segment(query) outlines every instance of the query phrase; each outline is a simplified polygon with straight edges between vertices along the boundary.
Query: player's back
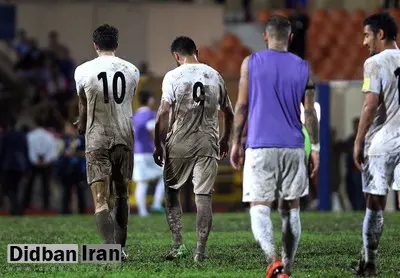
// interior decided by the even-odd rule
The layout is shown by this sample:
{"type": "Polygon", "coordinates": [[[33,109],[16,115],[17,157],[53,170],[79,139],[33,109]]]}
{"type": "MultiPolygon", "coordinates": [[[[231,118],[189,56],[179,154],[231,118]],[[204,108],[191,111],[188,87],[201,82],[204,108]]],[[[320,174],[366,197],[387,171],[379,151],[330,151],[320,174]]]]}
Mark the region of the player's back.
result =
{"type": "Polygon", "coordinates": [[[108,149],[116,145],[125,145],[129,148],[133,148],[132,113],[132,101],[139,79],[139,71],[134,65],[124,60],[114,56],[101,56],[83,64],[76,69],[75,76],[76,79],[84,89],[87,100],[87,118],[86,137],[87,151],[104,148],[108,149]]]}
{"type": "Polygon", "coordinates": [[[366,137],[366,148],[369,155],[382,155],[400,152],[400,64],[400,50],[394,49],[388,49],[367,59],[365,63],[365,67],[366,75],[371,76],[371,78],[365,81],[363,90],[378,94],[380,99],[380,103],[378,107],[374,121],[366,137]]]}
{"type": "Polygon", "coordinates": [[[164,79],[163,86],[163,98],[169,98],[173,105],[172,125],[167,137],[166,144],[169,157],[177,157],[181,158],[199,156],[219,157],[219,122],[218,115],[219,105],[227,98],[224,83],[219,73],[212,68],[204,64],[184,64],[179,67],[167,73],[164,79]]]}
{"type": "Polygon", "coordinates": [[[272,50],[266,50],[251,55],[249,59],[248,69],[249,99],[249,115],[247,141],[247,147],[252,148],[302,148],[304,145],[304,140],[300,118],[300,105],[304,95],[309,75],[309,68],[307,62],[291,53],[272,50]]]}

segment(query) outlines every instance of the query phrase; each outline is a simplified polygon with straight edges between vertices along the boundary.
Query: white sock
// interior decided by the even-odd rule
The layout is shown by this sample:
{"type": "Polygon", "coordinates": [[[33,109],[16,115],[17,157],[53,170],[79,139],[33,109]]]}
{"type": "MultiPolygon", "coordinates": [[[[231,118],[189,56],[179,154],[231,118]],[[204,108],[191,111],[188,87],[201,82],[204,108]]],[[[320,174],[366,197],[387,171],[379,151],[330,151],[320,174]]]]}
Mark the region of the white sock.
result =
{"type": "Polygon", "coordinates": [[[153,202],[152,207],[154,209],[158,209],[162,207],[162,203],[164,196],[164,182],[163,177],[161,177],[158,182],[155,189],[153,202]]]}
{"type": "Polygon", "coordinates": [[[377,211],[371,210],[367,208],[363,223],[363,230],[362,234],[363,240],[363,250],[364,258],[366,262],[375,263],[377,255],[379,243],[380,238],[383,231],[383,221],[384,223],[383,214],[382,210],[377,211]]]}
{"type": "Polygon", "coordinates": [[[331,194],[332,198],[332,210],[336,212],[341,211],[342,209],[341,207],[339,194],[338,192],[334,192],[331,194]]]}
{"type": "Polygon", "coordinates": [[[272,222],[270,218],[270,208],[267,206],[261,205],[257,205],[250,208],[251,226],[254,237],[264,252],[268,263],[271,263],[276,256],[274,241],[274,236],[272,222]]]}
{"type": "Polygon", "coordinates": [[[148,183],[146,182],[138,182],[136,183],[135,196],[137,205],[138,213],[140,216],[144,216],[148,214],[147,208],[146,205],[146,199],[147,195],[148,183]]]}
{"type": "Polygon", "coordinates": [[[299,209],[292,209],[290,210],[280,210],[281,217],[282,221],[282,261],[284,265],[284,269],[285,273],[291,273],[291,268],[293,264],[295,255],[297,250],[300,238],[301,232],[300,212],[299,209]]]}

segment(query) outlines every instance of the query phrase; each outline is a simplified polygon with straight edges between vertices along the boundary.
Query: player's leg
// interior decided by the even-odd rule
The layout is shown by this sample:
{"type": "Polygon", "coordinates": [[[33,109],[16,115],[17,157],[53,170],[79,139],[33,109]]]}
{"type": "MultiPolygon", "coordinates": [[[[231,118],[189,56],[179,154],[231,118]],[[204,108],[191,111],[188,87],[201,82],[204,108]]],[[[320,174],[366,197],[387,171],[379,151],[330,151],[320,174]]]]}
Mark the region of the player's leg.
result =
{"type": "Polygon", "coordinates": [[[218,165],[217,159],[209,157],[198,157],[193,169],[193,181],[195,197],[195,201],[197,210],[196,224],[197,242],[196,254],[194,259],[197,261],[201,261],[206,258],[205,253],[206,245],[212,224],[212,193],[214,186],[215,179],[217,175],[218,165]]]}
{"type": "Polygon", "coordinates": [[[278,266],[274,263],[278,262],[274,241],[273,226],[270,217],[272,203],[274,202],[276,193],[277,161],[277,149],[259,148],[261,149],[247,149],[245,155],[245,160],[243,174],[243,202],[250,202],[250,209],[251,227],[255,239],[262,249],[266,257],[266,260],[269,265],[267,272],[268,278],[278,266]]]}
{"type": "Polygon", "coordinates": [[[146,206],[147,192],[149,183],[148,172],[148,168],[146,167],[146,163],[145,159],[144,154],[134,154],[134,160],[133,179],[135,182],[135,197],[138,211],[138,215],[142,217],[148,216],[148,211],[146,206]]]}
{"type": "Polygon", "coordinates": [[[111,151],[112,179],[114,183],[115,197],[115,203],[113,212],[115,221],[114,234],[116,244],[121,244],[124,254],[124,259],[126,259],[125,246],[126,246],[129,211],[128,194],[131,175],[133,168],[133,155],[131,150],[127,147],[123,145],[116,145],[111,151]]]}
{"type": "Polygon", "coordinates": [[[92,192],[95,209],[96,224],[105,244],[114,244],[114,222],[110,212],[110,209],[108,203],[110,191],[109,184],[109,178],[111,174],[111,163],[108,156],[108,150],[104,149],[101,149],[93,151],[86,154],[87,166],[87,180],[92,192]]]}
{"type": "Polygon", "coordinates": [[[162,176],[158,179],[158,181],[156,185],[152,207],[152,211],[155,212],[163,212],[162,202],[164,198],[165,190],[164,180],[162,176]]]}
{"type": "Polygon", "coordinates": [[[361,253],[361,259],[357,270],[358,274],[376,275],[376,260],[379,243],[383,228],[384,221],[383,214],[386,204],[386,196],[389,190],[389,186],[393,183],[394,171],[396,164],[396,158],[392,156],[367,156],[363,168],[363,192],[365,193],[366,201],[366,212],[364,218],[362,231],[363,245],[361,253]]]}
{"type": "Polygon", "coordinates": [[[300,207],[300,198],[308,194],[308,183],[307,160],[306,155],[303,149],[279,149],[279,167],[280,175],[279,184],[281,185],[279,210],[280,212],[282,223],[282,261],[284,265],[284,271],[287,275],[291,275],[291,271],[299,243],[301,234],[300,207]]]}
{"type": "Polygon", "coordinates": [[[151,207],[151,211],[161,213],[165,211],[164,210],[162,206],[163,198],[164,200],[165,188],[163,174],[163,168],[155,164],[154,160],[152,155],[148,155],[146,158],[149,170],[150,175],[152,180],[157,180],[157,182],[154,193],[152,206],[151,207]]]}
{"type": "Polygon", "coordinates": [[[166,257],[167,260],[171,260],[177,258],[185,256],[187,254],[187,250],[183,243],[182,228],[182,209],[179,197],[180,189],[187,181],[193,170],[194,164],[194,159],[173,159],[167,158],[165,163],[164,170],[166,201],[166,212],[167,220],[173,239],[173,245],[166,257]]]}

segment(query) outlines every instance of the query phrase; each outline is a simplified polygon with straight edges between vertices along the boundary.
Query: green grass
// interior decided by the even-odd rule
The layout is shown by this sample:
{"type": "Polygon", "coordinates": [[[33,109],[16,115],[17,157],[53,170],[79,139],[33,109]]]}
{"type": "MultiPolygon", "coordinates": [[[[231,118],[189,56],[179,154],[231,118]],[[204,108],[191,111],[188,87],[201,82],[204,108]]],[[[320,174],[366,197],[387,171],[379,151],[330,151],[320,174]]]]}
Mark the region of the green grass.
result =
{"type": "MultiPolygon", "coordinates": [[[[0,242],[2,247],[0,251],[0,277],[141,277],[265,277],[265,267],[261,250],[255,245],[251,232],[248,214],[237,214],[216,214],[214,218],[213,230],[209,238],[208,249],[209,260],[200,264],[193,263],[192,256],[178,261],[169,262],[163,260],[163,256],[170,246],[171,240],[165,217],[160,215],[144,219],[130,217],[128,242],[129,262],[116,265],[104,265],[82,264],[73,265],[45,264],[40,265],[26,264],[7,264],[7,243],[40,243],[45,244],[68,243],[102,243],[95,229],[94,216],[0,218],[0,242]]],[[[329,213],[303,213],[302,218],[302,236],[294,269],[294,277],[353,277],[348,267],[358,257],[361,241],[361,226],[363,215],[350,213],[339,214],[329,213]]],[[[385,214],[385,229],[381,242],[378,270],[381,277],[396,277],[400,275],[399,239],[400,235],[400,214],[389,213],[385,214]]],[[[195,215],[187,213],[184,217],[184,241],[189,250],[193,250],[195,246],[195,215]]],[[[273,213],[276,241],[280,251],[280,225],[278,213],[273,213]]]]}

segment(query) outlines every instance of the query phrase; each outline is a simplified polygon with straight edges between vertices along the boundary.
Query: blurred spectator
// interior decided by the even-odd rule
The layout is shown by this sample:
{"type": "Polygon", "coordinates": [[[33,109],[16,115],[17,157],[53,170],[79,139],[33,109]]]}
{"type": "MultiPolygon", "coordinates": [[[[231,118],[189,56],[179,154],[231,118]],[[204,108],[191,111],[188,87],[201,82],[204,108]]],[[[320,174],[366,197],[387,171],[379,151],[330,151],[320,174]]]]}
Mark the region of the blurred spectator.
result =
{"type": "Polygon", "coordinates": [[[0,169],[3,179],[2,183],[3,185],[3,191],[6,196],[8,196],[9,202],[9,211],[11,215],[18,215],[22,213],[22,210],[18,196],[20,189],[20,184],[22,179],[25,175],[29,167],[28,150],[26,134],[22,131],[17,130],[15,126],[15,121],[11,120],[10,121],[2,137],[2,142],[0,152],[0,169]]]}
{"type": "Polygon", "coordinates": [[[39,69],[43,66],[44,60],[44,56],[42,51],[38,48],[38,44],[36,40],[32,38],[31,37],[28,41],[28,43],[29,51],[27,52],[22,56],[20,58],[16,64],[14,69],[21,71],[23,76],[29,77],[31,78],[35,78],[35,71],[39,69]]]}
{"type": "Polygon", "coordinates": [[[75,90],[74,77],[75,63],[71,56],[70,55],[69,49],[65,47],[62,47],[60,52],[60,56],[58,60],[60,71],[60,72],[65,79],[66,85],[65,83],[66,89],[67,89],[71,91],[75,90]]]}
{"type": "Polygon", "coordinates": [[[62,54],[62,52],[65,47],[59,41],[59,35],[57,31],[53,30],[48,33],[48,46],[47,51],[50,56],[54,59],[59,59],[62,54]]]}
{"type": "Polygon", "coordinates": [[[245,22],[249,22],[252,21],[253,17],[252,16],[251,5],[252,1],[250,0],[242,0],[242,4],[244,15],[244,20],[245,22]]]}
{"type": "Polygon", "coordinates": [[[292,24],[293,37],[291,42],[289,46],[289,51],[295,54],[304,59],[306,51],[307,32],[309,25],[309,18],[306,12],[304,11],[305,5],[304,3],[297,3],[295,10],[290,17],[292,24]]]}
{"type": "Polygon", "coordinates": [[[330,153],[331,154],[330,161],[330,186],[331,190],[332,208],[333,211],[341,211],[344,207],[344,202],[342,197],[340,194],[341,172],[340,169],[340,152],[338,143],[336,139],[336,130],[333,128],[331,128],[330,145],[331,150],[330,153]]]}
{"type": "Polygon", "coordinates": [[[384,0],[383,3],[383,8],[386,9],[395,8],[399,8],[399,4],[400,0],[384,0]],[[393,8],[392,6],[393,3],[393,8]]]}
{"type": "Polygon", "coordinates": [[[86,180],[85,144],[85,140],[83,136],[79,135],[76,128],[71,122],[67,121],[65,124],[65,139],[64,137],[65,149],[64,154],[61,158],[60,164],[59,175],[62,185],[62,203],[61,212],[65,214],[71,213],[70,202],[73,188],[76,191],[78,204],[79,213],[85,213],[86,207],[86,196],[85,196],[87,187],[86,180]]]}
{"type": "Polygon", "coordinates": [[[139,65],[139,71],[141,76],[151,76],[152,74],[149,69],[148,64],[149,63],[142,61],[139,65]]]}
{"type": "Polygon", "coordinates": [[[299,6],[306,8],[307,6],[307,2],[309,1],[305,0],[286,0],[286,8],[289,9],[293,9],[298,7],[299,6]]]}
{"type": "Polygon", "coordinates": [[[21,57],[27,54],[30,50],[30,45],[28,41],[27,35],[25,30],[21,29],[17,32],[16,38],[13,42],[13,46],[16,51],[18,55],[18,57],[21,57]]]}
{"type": "Polygon", "coordinates": [[[31,163],[31,173],[29,181],[25,189],[23,203],[24,209],[29,208],[34,184],[37,177],[41,177],[42,187],[42,193],[43,209],[47,211],[50,207],[49,198],[50,200],[50,184],[52,164],[55,160],[56,156],[56,139],[51,133],[44,128],[45,125],[40,118],[37,122],[37,127],[28,133],[28,147],[29,159],[31,163]]]}
{"type": "Polygon", "coordinates": [[[364,195],[362,191],[362,178],[361,173],[355,166],[353,158],[353,152],[355,136],[356,136],[359,122],[359,118],[355,118],[353,121],[353,132],[346,141],[338,144],[338,149],[345,153],[346,157],[346,180],[347,194],[353,210],[365,210],[365,204],[364,195]]]}

